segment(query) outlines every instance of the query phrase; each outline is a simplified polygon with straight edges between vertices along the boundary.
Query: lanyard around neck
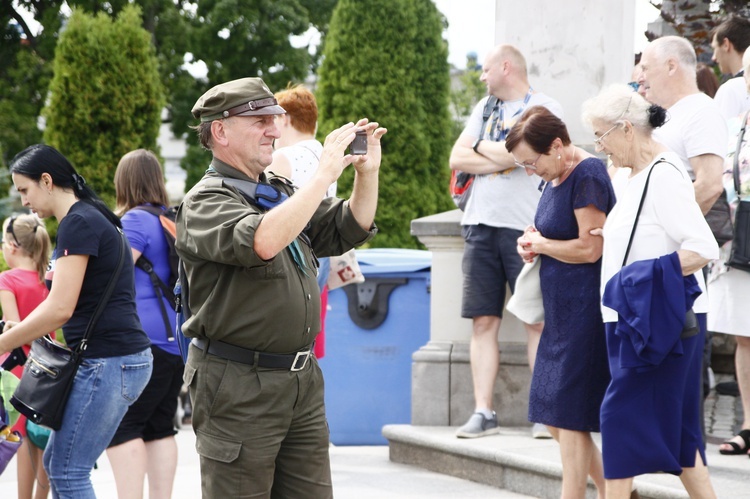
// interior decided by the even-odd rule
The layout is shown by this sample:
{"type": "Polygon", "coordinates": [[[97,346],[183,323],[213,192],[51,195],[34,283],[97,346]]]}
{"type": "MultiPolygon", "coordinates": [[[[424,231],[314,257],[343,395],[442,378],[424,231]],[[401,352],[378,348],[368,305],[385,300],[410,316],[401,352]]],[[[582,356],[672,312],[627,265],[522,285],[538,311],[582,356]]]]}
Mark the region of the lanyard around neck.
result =
{"type": "Polygon", "coordinates": [[[495,141],[500,141],[505,140],[512,126],[512,123],[515,117],[519,115],[524,111],[530,100],[533,90],[531,86],[530,86],[521,106],[519,108],[509,119],[507,125],[504,116],[505,112],[503,100],[498,102],[499,110],[494,124],[495,128],[492,132],[491,136],[493,137],[495,141]]]}

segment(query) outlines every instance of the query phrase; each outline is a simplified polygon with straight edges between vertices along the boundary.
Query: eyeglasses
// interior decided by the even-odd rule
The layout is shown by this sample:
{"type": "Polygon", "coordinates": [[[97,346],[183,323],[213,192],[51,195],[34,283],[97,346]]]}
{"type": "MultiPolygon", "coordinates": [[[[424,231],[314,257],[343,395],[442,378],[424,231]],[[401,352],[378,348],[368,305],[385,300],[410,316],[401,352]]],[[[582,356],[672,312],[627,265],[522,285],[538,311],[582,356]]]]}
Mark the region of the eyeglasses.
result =
{"type": "Polygon", "coordinates": [[[533,162],[529,163],[520,162],[514,158],[515,167],[516,166],[522,168],[527,168],[532,170],[536,170],[537,169],[536,164],[543,154],[544,153],[540,153],[539,155],[533,162]]]}
{"type": "Polygon", "coordinates": [[[593,140],[596,147],[600,148],[604,147],[602,145],[602,140],[610,133],[619,126],[619,124],[615,124],[609,129],[601,135],[593,140]]]}
{"type": "Polygon", "coordinates": [[[637,92],[639,88],[640,84],[636,81],[632,81],[627,83],[633,90],[637,92]]]}
{"type": "Polygon", "coordinates": [[[14,232],[13,226],[15,221],[17,217],[13,216],[11,218],[6,230],[8,234],[12,236],[15,241],[15,245],[20,247],[22,246],[19,241],[15,233],[14,232]]]}

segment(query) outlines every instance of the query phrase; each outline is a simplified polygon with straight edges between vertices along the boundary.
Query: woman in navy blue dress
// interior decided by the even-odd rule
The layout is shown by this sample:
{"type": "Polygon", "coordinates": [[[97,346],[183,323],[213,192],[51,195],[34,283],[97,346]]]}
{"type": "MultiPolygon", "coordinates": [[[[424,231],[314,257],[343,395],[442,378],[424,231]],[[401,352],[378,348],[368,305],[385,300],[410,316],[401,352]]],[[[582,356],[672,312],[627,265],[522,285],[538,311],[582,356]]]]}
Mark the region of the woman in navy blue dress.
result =
{"type": "Polygon", "coordinates": [[[545,108],[535,107],[528,110],[511,131],[506,141],[506,148],[515,156],[517,165],[546,181],[533,223],[519,240],[519,253],[527,262],[540,255],[540,274],[545,321],[532,378],[529,406],[529,421],[546,424],[560,445],[563,468],[563,497],[584,497],[589,473],[603,498],[604,484],[601,455],[589,432],[599,432],[599,410],[609,379],[604,330],[601,314],[599,292],[602,238],[590,235],[591,230],[602,226],[615,201],[610,180],[603,162],[571,143],[565,124],[545,108]]]}

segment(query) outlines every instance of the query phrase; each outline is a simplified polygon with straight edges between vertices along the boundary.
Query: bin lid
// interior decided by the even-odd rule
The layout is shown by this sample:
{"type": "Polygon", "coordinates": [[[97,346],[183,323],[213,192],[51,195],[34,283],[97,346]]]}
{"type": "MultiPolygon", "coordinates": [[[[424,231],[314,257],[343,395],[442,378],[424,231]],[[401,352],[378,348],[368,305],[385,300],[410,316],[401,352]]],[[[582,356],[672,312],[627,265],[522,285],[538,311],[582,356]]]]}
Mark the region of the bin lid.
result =
{"type": "Polygon", "coordinates": [[[415,272],[423,270],[429,270],[431,267],[432,253],[430,251],[409,249],[389,248],[356,250],[357,259],[363,274],[368,275],[376,274],[395,273],[415,272]]]}

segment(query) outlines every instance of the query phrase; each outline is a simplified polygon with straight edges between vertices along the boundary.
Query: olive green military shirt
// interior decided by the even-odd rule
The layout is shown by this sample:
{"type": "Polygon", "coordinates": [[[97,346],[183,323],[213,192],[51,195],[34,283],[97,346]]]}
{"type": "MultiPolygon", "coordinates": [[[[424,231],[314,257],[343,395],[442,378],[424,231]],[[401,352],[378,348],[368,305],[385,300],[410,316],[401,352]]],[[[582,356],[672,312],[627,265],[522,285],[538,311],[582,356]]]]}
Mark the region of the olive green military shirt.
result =
{"type": "MultiPolygon", "coordinates": [[[[377,229],[363,230],[356,221],[346,201],[334,198],[323,199],[306,230],[307,238],[300,236],[296,240],[304,255],[306,270],[295,262],[289,246],[269,261],[262,260],[254,251],[254,238],[256,229],[263,219],[264,210],[251,204],[235,188],[222,186],[221,177],[251,180],[245,174],[214,158],[210,171],[185,196],[176,216],[177,236],[175,248],[184,263],[189,285],[189,304],[192,315],[183,326],[185,336],[219,340],[248,349],[272,353],[290,353],[302,350],[312,343],[320,329],[320,292],[316,279],[318,263],[315,255],[326,256],[339,255],[373,237],[377,229]]],[[[261,178],[292,196],[294,188],[284,177],[265,176],[261,178]]]]}

